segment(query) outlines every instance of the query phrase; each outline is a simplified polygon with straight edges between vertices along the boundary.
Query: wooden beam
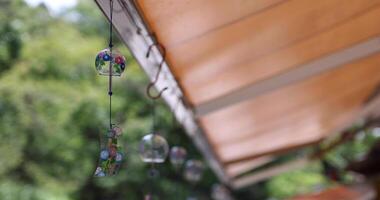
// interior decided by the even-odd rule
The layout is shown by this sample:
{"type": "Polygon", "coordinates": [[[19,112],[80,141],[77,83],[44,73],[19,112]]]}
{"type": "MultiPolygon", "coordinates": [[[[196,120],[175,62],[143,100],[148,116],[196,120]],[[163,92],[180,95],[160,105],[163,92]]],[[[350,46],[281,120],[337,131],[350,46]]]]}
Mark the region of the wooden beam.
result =
{"type": "MultiPolygon", "coordinates": [[[[114,18],[113,24],[120,37],[140,65],[151,80],[153,80],[157,71],[159,63],[161,62],[162,56],[159,49],[156,47],[152,48],[151,56],[147,58],[146,55],[150,45],[154,43],[148,28],[132,1],[126,0],[114,0],[114,8],[117,12],[114,13],[113,20],[114,18]]],[[[167,86],[170,90],[162,94],[162,97],[170,108],[174,112],[175,116],[184,128],[189,136],[203,155],[205,159],[217,175],[221,182],[228,184],[229,180],[209,143],[201,129],[196,122],[192,110],[187,107],[184,101],[182,101],[183,93],[176,80],[166,63],[163,66],[160,77],[155,86],[157,90],[161,90],[167,86]]],[[[96,0],[96,2],[106,17],[109,18],[109,0],[96,0]]]]}
{"type": "MultiPolygon", "coordinates": [[[[304,161],[309,161],[319,158],[314,155],[316,154],[312,154],[307,158],[303,158],[299,160],[294,161],[278,166],[263,170],[260,172],[245,176],[241,178],[237,179],[232,182],[232,186],[237,189],[244,187],[280,174],[291,170],[304,167],[308,163],[304,161]]],[[[380,113],[380,95],[378,95],[365,105],[365,107],[359,113],[355,118],[354,121],[359,121],[363,119],[371,116],[375,117],[379,117],[380,113]]],[[[340,127],[335,131],[342,131],[352,124],[346,124],[346,127],[340,127]]],[[[333,146],[335,147],[341,143],[333,146]]],[[[333,148],[329,149],[330,150],[333,148]]]]}
{"type": "Polygon", "coordinates": [[[261,157],[248,160],[237,163],[233,163],[224,167],[226,168],[226,172],[229,177],[235,177],[239,175],[247,172],[254,169],[264,165],[274,160],[274,157],[272,156],[265,156],[261,157]]]}
{"type": "Polygon", "coordinates": [[[371,39],[329,55],[300,66],[291,70],[271,78],[249,86],[228,94],[228,95],[218,98],[212,101],[200,105],[195,108],[196,116],[199,117],[206,115],[215,111],[243,101],[245,101],[285,86],[331,70],[359,59],[367,57],[380,51],[380,37],[376,37],[371,39]]]}
{"type": "Polygon", "coordinates": [[[286,172],[304,167],[310,162],[309,159],[305,158],[299,158],[299,159],[280,165],[261,171],[236,179],[232,182],[232,187],[235,189],[240,189],[242,188],[258,182],[286,172]]]}
{"type": "Polygon", "coordinates": [[[288,152],[299,149],[314,145],[315,145],[321,142],[321,140],[315,140],[317,141],[313,141],[306,143],[304,143],[288,147],[276,149],[276,150],[269,152],[268,152],[257,154],[251,156],[235,159],[227,161],[229,162],[224,162],[224,164],[229,165],[237,163],[244,162],[248,160],[257,159],[261,157],[270,155],[272,156],[276,156],[281,155],[288,152]]]}

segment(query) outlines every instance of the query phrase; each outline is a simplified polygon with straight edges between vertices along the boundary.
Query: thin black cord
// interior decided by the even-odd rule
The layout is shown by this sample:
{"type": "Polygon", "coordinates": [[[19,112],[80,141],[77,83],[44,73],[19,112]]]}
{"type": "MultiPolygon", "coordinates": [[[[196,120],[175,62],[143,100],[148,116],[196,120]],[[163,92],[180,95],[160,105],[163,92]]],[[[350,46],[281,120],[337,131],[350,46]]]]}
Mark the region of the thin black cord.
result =
{"type": "Polygon", "coordinates": [[[110,129],[111,131],[113,127],[112,126],[112,95],[109,95],[109,119],[110,129]]]}
{"type": "Polygon", "coordinates": [[[112,72],[113,56],[112,52],[113,42],[112,34],[113,30],[113,0],[110,0],[110,17],[109,36],[109,43],[110,55],[109,74],[109,89],[108,93],[109,97],[109,124],[111,130],[112,128],[112,72]]]}
{"type": "Polygon", "coordinates": [[[155,195],[155,181],[158,175],[157,176],[157,171],[155,165],[155,163],[153,162],[151,163],[150,172],[150,182],[149,180],[150,186],[150,190],[149,192],[152,197],[155,195]]]}
{"type": "Polygon", "coordinates": [[[110,32],[109,37],[109,47],[112,48],[113,44],[112,45],[113,40],[112,36],[113,28],[113,0],[110,0],[110,19],[109,34],[110,32]]]}
{"type": "Polygon", "coordinates": [[[151,105],[152,121],[152,128],[151,126],[152,130],[151,129],[152,133],[152,134],[156,134],[156,110],[155,100],[153,98],[152,101],[151,105]]]}

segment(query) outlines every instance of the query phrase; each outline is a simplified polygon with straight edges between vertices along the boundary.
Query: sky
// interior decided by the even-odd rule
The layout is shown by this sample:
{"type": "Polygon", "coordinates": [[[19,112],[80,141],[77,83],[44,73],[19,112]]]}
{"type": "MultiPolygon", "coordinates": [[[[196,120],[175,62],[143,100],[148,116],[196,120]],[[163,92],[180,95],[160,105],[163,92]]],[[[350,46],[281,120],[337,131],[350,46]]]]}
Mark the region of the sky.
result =
{"type": "Polygon", "coordinates": [[[74,6],[77,2],[77,0],[25,0],[27,3],[33,6],[37,6],[38,5],[42,2],[45,3],[45,4],[51,12],[55,13],[59,13],[62,9],[74,6]]]}

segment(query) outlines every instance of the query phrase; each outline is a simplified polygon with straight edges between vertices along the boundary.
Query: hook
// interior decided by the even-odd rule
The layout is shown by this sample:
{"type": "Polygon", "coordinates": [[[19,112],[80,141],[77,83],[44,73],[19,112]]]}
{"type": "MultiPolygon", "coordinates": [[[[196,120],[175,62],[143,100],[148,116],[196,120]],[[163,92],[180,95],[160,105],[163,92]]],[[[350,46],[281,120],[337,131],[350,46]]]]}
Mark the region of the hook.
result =
{"type": "Polygon", "coordinates": [[[165,61],[166,54],[166,50],[164,46],[162,44],[158,43],[156,39],[154,34],[152,35],[156,42],[150,45],[146,54],[147,59],[148,58],[153,47],[154,46],[158,46],[156,47],[162,50],[162,59],[158,67],[158,68],[154,81],[150,82],[147,87],[146,90],[147,96],[152,99],[157,99],[161,97],[162,93],[168,89],[168,87],[163,88],[158,94],[159,95],[153,96],[151,93],[151,89],[157,82],[162,69],[162,67],[165,61]]]}
{"type": "Polygon", "coordinates": [[[168,87],[163,88],[158,94],[159,95],[153,96],[151,93],[151,89],[156,83],[158,79],[162,66],[162,63],[161,65],[160,63],[159,68],[156,75],[155,80],[149,83],[146,89],[147,96],[150,98],[156,100],[154,99],[159,99],[161,97],[162,93],[168,89],[168,87]]]}
{"type": "Polygon", "coordinates": [[[161,52],[162,50],[162,58],[164,61],[166,54],[166,50],[164,46],[160,43],[158,41],[155,33],[154,32],[147,35],[150,36],[153,40],[153,44],[150,45],[146,54],[146,58],[148,58],[149,57],[153,47],[156,46],[161,52]]]}

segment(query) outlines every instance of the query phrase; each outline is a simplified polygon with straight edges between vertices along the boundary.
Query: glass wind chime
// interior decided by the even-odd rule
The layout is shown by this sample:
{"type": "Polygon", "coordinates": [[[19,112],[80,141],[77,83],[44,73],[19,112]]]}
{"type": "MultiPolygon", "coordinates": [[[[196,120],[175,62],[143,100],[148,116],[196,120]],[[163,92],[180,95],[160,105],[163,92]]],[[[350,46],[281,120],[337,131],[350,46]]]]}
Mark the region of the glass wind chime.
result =
{"type": "Polygon", "coordinates": [[[141,139],[139,147],[139,151],[140,157],[143,162],[150,164],[151,167],[148,174],[151,179],[151,190],[148,195],[147,193],[144,197],[145,200],[151,200],[155,198],[153,192],[153,183],[154,179],[158,178],[159,174],[158,170],[155,167],[156,164],[160,164],[166,161],[169,151],[169,146],[165,138],[159,134],[159,133],[156,129],[156,114],[155,101],[160,98],[163,92],[169,88],[165,88],[156,96],[151,95],[151,88],[155,85],[158,80],[161,69],[163,64],[165,60],[165,50],[163,46],[159,44],[154,44],[149,47],[146,57],[149,57],[151,51],[153,46],[157,45],[163,49],[162,57],[162,61],[159,65],[157,73],[154,81],[148,84],[146,92],[148,97],[152,100],[152,129],[150,134],[146,135],[141,139]]]}
{"type": "MultiPolygon", "coordinates": [[[[165,138],[163,137],[157,132],[156,127],[155,100],[159,99],[163,92],[168,88],[165,88],[156,96],[151,95],[150,90],[156,83],[159,77],[161,70],[165,57],[165,53],[163,53],[162,60],[160,64],[154,81],[148,84],[146,92],[148,97],[152,100],[152,128],[151,133],[143,137],[140,143],[139,150],[140,156],[143,162],[153,164],[157,164],[165,162],[169,152],[169,146],[165,138]]],[[[148,58],[150,54],[151,46],[148,51],[147,56],[148,58]]]]}
{"type": "Polygon", "coordinates": [[[181,168],[183,165],[185,161],[187,156],[187,152],[186,149],[180,146],[173,146],[170,151],[170,161],[172,165],[175,169],[178,172],[181,168]]]}
{"type": "MultiPolygon", "coordinates": [[[[187,156],[187,151],[184,147],[180,146],[173,146],[170,150],[169,157],[171,165],[173,166],[177,174],[178,173],[179,173],[182,168],[187,156]]],[[[172,112],[172,127],[174,130],[175,126],[176,128],[177,122],[175,115],[175,109],[173,109],[172,112]]],[[[178,98],[179,100],[181,99],[179,98],[178,98]]],[[[178,102],[179,104],[179,101],[178,102]]]]}
{"type": "Polygon", "coordinates": [[[117,50],[113,48],[113,40],[112,36],[113,28],[113,0],[110,0],[110,15],[109,38],[109,47],[99,52],[96,57],[95,64],[96,69],[99,75],[108,76],[109,83],[108,87],[109,103],[109,127],[107,132],[104,136],[105,140],[100,141],[101,145],[101,149],[99,157],[98,165],[95,172],[95,176],[98,177],[111,176],[116,174],[119,170],[124,159],[124,155],[120,145],[118,142],[119,137],[122,135],[122,129],[115,125],[112,121],[112,80],[113,76],[121,76],[125,69],[125,63],[126,61],[123,55],[120,54],[117,50]]]}
{"type": "Polygon", "coordinates": [[[193,192],[185,199],[188,200],[196,200],[198,199],[194,188],[198,182],[202,179],[204,169],[204,165],[202,161],[194,159],[189,159],[191,160],[186,161],[184,171],[184,178],[191,184],[193,188],[192,190],[193,192]]]}

